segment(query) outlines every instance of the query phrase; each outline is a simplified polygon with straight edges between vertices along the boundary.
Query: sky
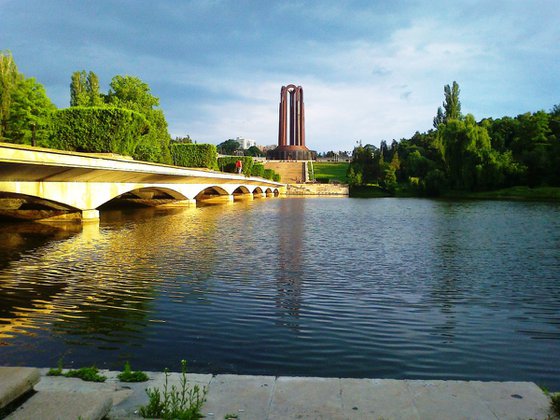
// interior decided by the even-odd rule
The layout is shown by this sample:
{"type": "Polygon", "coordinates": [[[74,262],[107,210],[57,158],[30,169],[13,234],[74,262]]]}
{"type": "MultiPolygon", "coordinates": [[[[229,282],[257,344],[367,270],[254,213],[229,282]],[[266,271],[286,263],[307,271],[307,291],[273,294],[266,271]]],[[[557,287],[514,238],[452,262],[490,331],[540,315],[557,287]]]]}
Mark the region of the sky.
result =
{"type": "Polygon", "coordinates": [[[259,145],[277,144],[278,110],[281,86],[291,84],[303,86],[306,118],[306,145],[314,151],[351,150],[358,143],[378,145],[383,140],[409,138],[417,131],[429,131],[438,107],[442,105],[444,85],[458,81],[463,114],[472,113],[477,120],[487,117],[497,118],[550,109],[560,102],[560,4],[558,0],[435,1],[393,0],[340,1],[148,0],[0,0],[0,50],[10,50],[21,73],[44,84],[48,95],[58,108],[69,107],[71,73],[82,70],[96,72],[104,93],[115,75],[134,75],[149,85],[165,114],[172,137],[189,136],[200,143],[217,144],[231,138],[242,137],[256,140],[259,145]]]}

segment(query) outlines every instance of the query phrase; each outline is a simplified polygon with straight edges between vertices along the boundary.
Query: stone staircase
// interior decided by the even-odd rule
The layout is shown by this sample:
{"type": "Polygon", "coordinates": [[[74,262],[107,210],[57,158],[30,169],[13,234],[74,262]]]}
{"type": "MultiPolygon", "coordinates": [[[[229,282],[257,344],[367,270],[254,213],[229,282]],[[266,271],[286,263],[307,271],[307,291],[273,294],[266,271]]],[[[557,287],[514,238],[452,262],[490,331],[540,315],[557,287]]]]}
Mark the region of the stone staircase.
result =
{"type": "Polygon", "coordinates": [[[280,174],[280,182],[288,184],[293,184],[302,183],[307,180],[306,170],[306,161],[266,161],[264,163],[265,169],[273,169],[276,173],[280,174]]]}
{"type": "Polygon", "coordinates": [[[40,370],[35,368],[17,367],[0,367],[0,417],[12,420],[27,419],[56,420],[61,419],[87,419],[95,420],[104,418],[110,411],[113,401],[109,395],[96,392],[82,392],[78,389],[68,390],[59,390],[48,388],[35,387],[41,379],[40,370]]]}

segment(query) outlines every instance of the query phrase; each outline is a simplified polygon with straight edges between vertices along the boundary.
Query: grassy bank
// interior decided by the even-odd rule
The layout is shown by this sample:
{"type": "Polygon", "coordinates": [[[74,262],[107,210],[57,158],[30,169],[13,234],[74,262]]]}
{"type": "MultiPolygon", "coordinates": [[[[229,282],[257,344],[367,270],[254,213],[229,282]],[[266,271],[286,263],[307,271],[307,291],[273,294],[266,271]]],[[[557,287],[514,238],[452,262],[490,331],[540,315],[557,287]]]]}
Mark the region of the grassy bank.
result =
{"type": "Polygon", "coordinates": [[[327,183],[334,180],[344,184],[348,183],[346,174],[350,163],[345,162],[327,163],[315,163],[314,161],[313,165],[315,178],[318,182],[322,182],[327,183]]]}
{"type": "Polygon", "coordinates": [[[556,200],[560,201],[560,187],[543,187],[531,188],[524,186],[517,186],[493,191],[477,192],[473,192],[455,191],[446,193],[442,196],[445,198],[458,198],[481,199],[492,199],[515,200],[556,200]]]}

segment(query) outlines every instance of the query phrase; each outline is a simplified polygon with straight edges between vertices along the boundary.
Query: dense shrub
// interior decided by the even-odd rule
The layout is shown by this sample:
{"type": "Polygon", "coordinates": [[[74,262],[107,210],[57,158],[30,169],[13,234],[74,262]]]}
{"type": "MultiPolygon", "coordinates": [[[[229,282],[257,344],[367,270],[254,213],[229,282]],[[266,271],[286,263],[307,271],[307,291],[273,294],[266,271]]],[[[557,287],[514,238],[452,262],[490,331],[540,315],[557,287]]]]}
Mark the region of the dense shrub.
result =
{"type": "Polygon", "coordinates": [[[266,179],[273,180],[275,171],[271,169],[264,169],[264,172],[263,177],[266,179]]]}
{"type": "Polygon", "coordinates": [[[217,169],[217,151],[215,145],[207,144],[177,143],[171,145],[171,152],[174,164],[178,166],[204,168],[213,169],[217,169]]]}
{"type": "Polygon", "coordinates": [[[254,163],[253,158],[249,156],[229,156],[225,157],[218,157],[218,167],[220,171],[225,172],[234,173],[236,172],[235,163],[239,160],[241,160],[243,165],[243,174],[247,176],[251,176],[254,163]]]}
{"type": "Polygon", "coordinates": [[[251,172],[251,176],[262,177],[263,177],[264,173],[264,165],[257,163],[255,163],[252,168],[251,172]]]}
{"type": "Polygon", "coordinates": [[[159,144],[155,141],[152,145],[152,139],[150,135],[150,125],[144,116],[136,112],[119,108],[81,107],[74,107],[56,111],[52,114],[51,131],[48,142],[48,147],[65,150],[98,153],[114,153],[137,157],[137,150],[144,149],[159,149],[159,144]]]}
{"type": "Polygon", "coordinates": [[[275,172],[273,174],[273,181],[278,182],[280,182],[281,179],[280,174],[279,174],[275,172]]]}

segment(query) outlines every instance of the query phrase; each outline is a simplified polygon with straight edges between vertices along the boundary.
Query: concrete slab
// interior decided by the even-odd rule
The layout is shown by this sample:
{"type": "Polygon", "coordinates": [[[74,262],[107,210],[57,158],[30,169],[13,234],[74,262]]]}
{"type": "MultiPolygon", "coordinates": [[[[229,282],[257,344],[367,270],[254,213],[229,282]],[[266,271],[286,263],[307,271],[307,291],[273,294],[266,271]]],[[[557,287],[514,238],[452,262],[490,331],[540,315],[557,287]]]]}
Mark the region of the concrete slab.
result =
{"type": "Polygon", "coordinates": [[[40,379],[40,372],[37,368],[19,367],[0,367],[0,408],[4,407],[19,397],[32,390],[34,385],[38,383],[40,379]]]}
{"type": "Polygon", "coordinates": [[[96,392],[41,391],[37,393],[6,418],[8,420],[26,420],[30,419],[53,420],[80,419],[87,420],[98,420],[103,418],[107,415],[111,408],[112,402],[110,396],[96,392]]]}
{"type": "Polygon", "coordinates": [[[536,384],[525,382],[482,382],[474,381],[469,383],[475,390],[482,400],[494,414],[498,419],[544,419],[551,415],[550,410],[550,400],[536,384]]]}
{"type": "Polygon", "coordinates": [[[467,381],[405,381],[408,387],[412,398],[412,402],[418,413],[420,419],[432,420],[463,419],[490,419],[494,420],[497,418],[487,405],[483,404],[479,396],[473,387],[467,381]]]}
{"type": "Polygon", "coordinates": [[[221,375],[216,375],[210,383],[207,401],[203,407],[202,413],[208,419],[218,419],[222,420],[228,414],[235,414],[241,419],[255,419],[266,418],[271,402],[276,378],[272,376],[221,375]]]}
{"type": "MultiPolygon", "coordinates": [[[[235,414],[239,420],[256,419],[429,419],[519,419],[542,419],[555,418],[549,410],[550,400],[535,384],[526,382],[429,381],[286,377],[231,375],[187,374],[188,385],[208,386],[207,400],[202,410],[207,419],[223,419],[226,414],[235,414]]],[[[124,419],[139,418],[138,409],[149,402],[145,388],[158,388],[163,391],[166,376],[160,372],[147,372],[150,381],[142,383],[124,383],[117,380],[118,372],[102,371],[108,379],[105,383],[92,383],[73,378],[43,376],[35,388],[37,393],[12,414],[10,418],[96,418],[98,414],[88,412],[77,413],[66,411],[71,407],[101,407],[101,413],[112,401],[113,407],[107,415],[107,419],[124,419]],[[32,401],[41,401],[41,411],[34,412],[29,407],[32,401]],[[51,417],[44,415],[43,410],[51,405],[54,411],[51,417]]],[[[180,390],[181,373],[170,373],[168,379],[168,390],[174,385],[180,390]]],[[[5,381],[0,379],[0,386],[5,386],[5,381]]]]}
{"type": "Polygon", "coordinates": [[[341,394],[343,410],[345,416],[350,419],[362,419],[366,420],[375,419],[419,419],[419,415],[412,402],[412,398],[407,385],[404,381],[394,380],[368,379],[341,379],[341,394]]]}
{"type": "Polygon", "coordinates": [[[342,406],[340,380],[337,378],[314,378],[292,377],[280,377],[277,378],[268,418],[269,420],[298,419],[342,419],[346,418],[342,406]]]}

